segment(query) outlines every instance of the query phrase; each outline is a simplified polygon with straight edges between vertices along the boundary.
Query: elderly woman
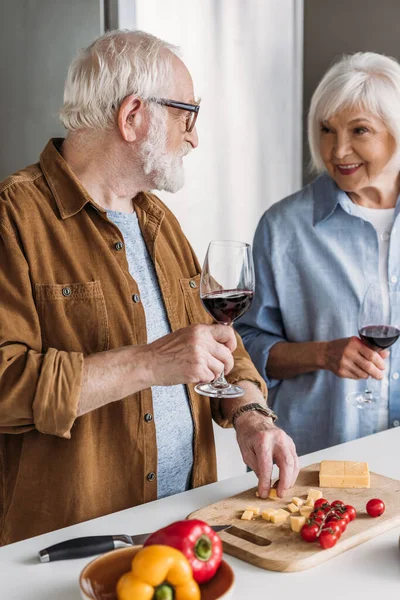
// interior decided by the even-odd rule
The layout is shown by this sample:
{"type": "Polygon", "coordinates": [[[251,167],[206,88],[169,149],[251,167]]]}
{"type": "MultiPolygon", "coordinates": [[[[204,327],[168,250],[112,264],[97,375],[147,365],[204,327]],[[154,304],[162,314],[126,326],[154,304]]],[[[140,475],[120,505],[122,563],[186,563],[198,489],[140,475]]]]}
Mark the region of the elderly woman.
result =
{"type": "Polygon", "coordinates": [[[400,344],[395,344],[389,352],[375,352],[357,337],[359,308],[369,282],[376,280],[387,283],[394,289],[400,278],[400,227],[398,222],[400,182],[400,66],[395,60],[373,53],[358,53],[343,58],[328,71],[314,93],[309,114],[308,132],[313,165],[321,174],[302,190],[274,205],[263,216],[255,233],[254,250],[257,288],[252,308],[236,325],[248,351],[270,388],[269,400],[279,418],[280,426],[293,437],[300,455],[400,424],[400,344]],[[347,394],[365,388],[365,380],[368,376],[381,381],[381,397],[388,400],[361,412],[346,402],[347,394]]]}

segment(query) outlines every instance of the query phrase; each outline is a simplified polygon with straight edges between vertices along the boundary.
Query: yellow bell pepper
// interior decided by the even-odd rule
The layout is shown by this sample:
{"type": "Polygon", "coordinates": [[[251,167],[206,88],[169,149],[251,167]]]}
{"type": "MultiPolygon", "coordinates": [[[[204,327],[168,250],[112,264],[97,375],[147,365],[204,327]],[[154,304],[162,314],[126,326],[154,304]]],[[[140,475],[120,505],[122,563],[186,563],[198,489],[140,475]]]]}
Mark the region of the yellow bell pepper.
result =
{"type": "Polygon", "coordinates": [[[193,578],[190,563],[180,551],[168,546],[153,545],[144,548],[137,553],[132,562],[132,570],[121,577],[117,584],[117,594],[118,600],[200,600],[201,596],[200,588],[193,578]]]}

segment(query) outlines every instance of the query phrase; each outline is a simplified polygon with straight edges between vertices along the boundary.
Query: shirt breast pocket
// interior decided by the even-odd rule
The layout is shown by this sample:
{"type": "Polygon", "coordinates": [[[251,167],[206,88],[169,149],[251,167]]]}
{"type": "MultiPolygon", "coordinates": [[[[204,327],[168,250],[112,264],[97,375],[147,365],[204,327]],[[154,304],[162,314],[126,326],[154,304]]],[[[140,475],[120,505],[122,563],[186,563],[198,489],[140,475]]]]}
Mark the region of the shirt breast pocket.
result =
{"type": "Polygon", "coordinates": [[[85,283],[45,284],[35,284],[37,306],[41,325],[43,352],[50,348],[67,351],[82,352],[87,355],[109,349],[109,331],[106,304],[99,280],[85,283]]]}
{"type": "Polygon", "coordinates": [[[215,322],[205,309],[200,298],[200,283],[201,275],[198,274],[190,278],[180,278],[180,284],[184,299],[188,319],[190,324],[198,324],[196,323],[211,324],[215,322]]]}

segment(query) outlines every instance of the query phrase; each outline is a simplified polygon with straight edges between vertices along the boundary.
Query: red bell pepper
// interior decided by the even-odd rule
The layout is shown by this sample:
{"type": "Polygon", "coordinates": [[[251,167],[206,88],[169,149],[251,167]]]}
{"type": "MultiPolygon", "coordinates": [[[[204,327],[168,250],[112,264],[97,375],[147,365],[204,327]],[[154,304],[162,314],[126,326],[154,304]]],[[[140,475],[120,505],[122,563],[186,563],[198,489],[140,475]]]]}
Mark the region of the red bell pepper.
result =
{"type": "Polygon", "coordinates": [[[211,579],[215,574],[222,560],[222,543],[217,533],[206,523],[200,520],[193,519],[176,522],[151,534],[143,546],[155,545],[153,544],[171,546],[181,551],[188,560],[192,568],[193,577],[197,583],[203,583],[211,579]]]}

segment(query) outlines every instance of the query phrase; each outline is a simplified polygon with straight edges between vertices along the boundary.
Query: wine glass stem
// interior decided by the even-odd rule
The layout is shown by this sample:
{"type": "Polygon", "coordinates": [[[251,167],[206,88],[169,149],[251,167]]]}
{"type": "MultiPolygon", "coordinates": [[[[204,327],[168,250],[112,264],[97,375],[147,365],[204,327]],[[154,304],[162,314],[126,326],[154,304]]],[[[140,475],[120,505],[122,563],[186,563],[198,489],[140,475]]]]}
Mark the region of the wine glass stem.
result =
{"type": "Polygon", "coordinates": [[[212,382],[213,387],[220,389],[224,389],[228,387],[229,387],[230,384],[227,382],[224,376],[224,372],[223,372],[212,382]]]}
{"type": "Polygon", "coordinates": [[[372,396],[371,383],[371,379],[370,375],[367,379],[366,384],[365,395],[369,400],[372,396]]]}

